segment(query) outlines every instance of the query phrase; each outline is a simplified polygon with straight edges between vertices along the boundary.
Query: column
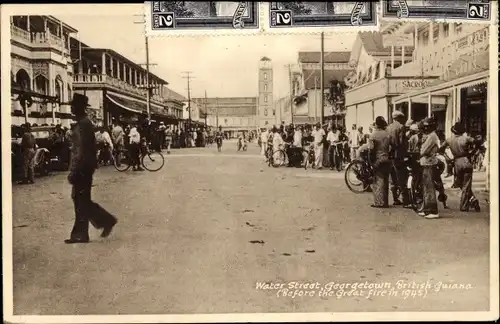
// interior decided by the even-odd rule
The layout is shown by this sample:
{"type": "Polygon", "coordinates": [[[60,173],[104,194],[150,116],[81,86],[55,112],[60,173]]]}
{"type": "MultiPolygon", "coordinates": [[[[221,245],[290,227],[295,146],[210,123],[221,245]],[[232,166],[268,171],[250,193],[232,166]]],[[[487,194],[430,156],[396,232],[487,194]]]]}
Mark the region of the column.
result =
{"type": "Polygon", "coordinates": [[[139,74],[137,70],[134,70],[134,84],[137,85],[139,84],[139,80],[138,77],[139,79],[139,74]]]}
{"type": "Polygon", "coordinates": [[[418,51],[419,46],[418,45],[418,26],[419,25],[415,24],[414,31],[414,60],[417,61],[419,56],[418,51]]]}
{"type": "Polygon", "coordinates": [[[427,96],[429,97],[427,98],[428,104],[428,108],[427,117],[431,117],[432,113],[432,96],[430,92],[429,92],[427,96]]]}
{"type": "Polygon", "coordinates": [[[30,23],[30,17],[28,14],[27,19],[27,30],[29,34],[31,30],[30,23]]]}
{"type": "Polygon", "coordinates": [[[461,121],[461,102],[462,104],[461,95],[461,88],[456,88],[456,109],[455,122],[461,121]]]}
{"type": "Polygon", "coordinates": [[[120,62],[121,61],[117,60],[117,71],[116,78],[119,79],[120,79],[120,62]]]}
{"type": "Polygon", "coordinates": [[[410,98],[408,98],[408,117],[409,119],[413,119],[412,108],[412,99],[410,98]]]}
{"type": "Polygon", "coordinates": [[[101,65],[102,63],[101,68],[101,74],[104,75],[106,74],[106,54],[104,51],[102,54],[101,61],[102,59],[101,65]]]}
{"type": "Polygon", "coordinates": [[[67,35],[67,42],[68,54],[72,53],[71,52],[71,43],[70,41],[71,37],[69,33],[67,35]]]}
{"type": "Polygon", "coordinates": [[[129,83],[132,84],[133,84],[132,75],[132,68],[129,68],[129,83]]]}
{"type": "Polygon", "coordinates": [[[401,61],[401,65],[404,65],[405,61],[405,46],[402,46],[401,61]]]}
{"type": "Polygon", "coordinates": [[[391,46],[391,74],[394,69],[395,59],[395,51],[394,46],[391,46]]]}
{"type": "Polygon", "coordinates": [[[109,56],[110,60],[110,69],[111,77],[114,77],[115,76],[114,69],[114,60],[112,56],[109,56]]]}
{"type": "Polygon", "coordinates": [[[49,32],[48,26],[48,22],[46,17],[43,18],[44,22],[44,31],[42,35],[42,37],[45,37],[44,41],[45,40],[46,42],[49,38],[50,30],[49,32]]]}

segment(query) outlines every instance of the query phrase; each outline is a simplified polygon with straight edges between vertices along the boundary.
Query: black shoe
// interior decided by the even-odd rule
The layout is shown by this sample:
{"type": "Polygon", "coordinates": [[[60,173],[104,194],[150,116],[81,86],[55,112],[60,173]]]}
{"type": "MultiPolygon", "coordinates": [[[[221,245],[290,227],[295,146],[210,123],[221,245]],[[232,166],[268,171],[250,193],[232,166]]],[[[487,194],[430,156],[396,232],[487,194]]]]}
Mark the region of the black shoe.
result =
{"type": "Polygon", "coordinates": [[[117,220],[114,220],[112,224],[104,227],[102,234],[101,232],[101,237],[103,237],[104,238],[109,236],[110,235],[113,228],[117,223],[117,220]]]}
{"type": "Polygon", "coordinates": [[[85,243],[89,243],[89,238],[81,239],[73,238],[69,238],[71,239],[67,239],[63,241],[67,244],[72,244],[85,243]]]}

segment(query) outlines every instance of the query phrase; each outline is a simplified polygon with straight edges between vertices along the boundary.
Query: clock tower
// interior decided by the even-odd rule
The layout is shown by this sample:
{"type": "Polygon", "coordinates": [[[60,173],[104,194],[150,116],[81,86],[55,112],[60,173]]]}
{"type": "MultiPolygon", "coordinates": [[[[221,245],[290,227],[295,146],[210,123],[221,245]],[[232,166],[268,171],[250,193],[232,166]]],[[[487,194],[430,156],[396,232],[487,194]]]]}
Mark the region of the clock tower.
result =
{"type": "Polygon", "coordinates": [[[268,128],[273,126],[276,122],[276,115],[275,108],[273,102],[273,74],[272,63],[270,59],[266,57],[262,57],[259,63],[259,81],[258,88],[259,90],[257,102],[257,116],[258,124],[259,128],[268,128]]]}

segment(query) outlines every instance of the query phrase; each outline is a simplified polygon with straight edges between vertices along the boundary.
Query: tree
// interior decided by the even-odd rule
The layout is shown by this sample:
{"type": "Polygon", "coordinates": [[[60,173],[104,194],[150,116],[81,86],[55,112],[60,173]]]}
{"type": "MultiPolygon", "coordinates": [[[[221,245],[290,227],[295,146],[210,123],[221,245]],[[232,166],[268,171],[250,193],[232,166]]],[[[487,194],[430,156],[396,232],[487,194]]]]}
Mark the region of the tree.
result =
{"type": "Polygon", "coordinates": [[[291,10],[294,15],[309,15],[312,13],[312,9],[307,7],[306,6],[302,1],[291,1],[289,2],[282,2],[280,3],[282,8],[286,10],[291,10]]]}
{"type": "Polygon", "coordinates": [[[165,8],[167,12],[174,12],[177,17],[192,17],[194,16],[194,12],[193,12],[186,7],[185,1],[164,1],[165,5],[165,8]]]}

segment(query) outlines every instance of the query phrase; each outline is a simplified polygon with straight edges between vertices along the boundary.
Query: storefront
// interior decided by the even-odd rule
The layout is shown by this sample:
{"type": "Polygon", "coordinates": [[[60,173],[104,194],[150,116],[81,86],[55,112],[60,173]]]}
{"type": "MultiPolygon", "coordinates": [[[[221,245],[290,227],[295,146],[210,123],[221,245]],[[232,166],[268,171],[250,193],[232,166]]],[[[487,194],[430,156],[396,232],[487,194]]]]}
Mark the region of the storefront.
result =
{"type": "Polygon", "coordinates": [[[392,112],[396,109],[400,110],[407,116],[415,113],[409,105],[395,105],[395,98],[412,91],[416,89],[421,89],[437,81],[437,77],[429,76],[424,77],[385,77],[362,85],[353,89],[346,91],[346,104],[345,127],[350,130],[352,125],[361,126],[366,131],[373,122],[377,116],[383,116],[388,122],[392,122],[392,112]]]}
{"type": "Polygon", "coordinates": [[[416,121],[429,116],[434,116],[438,123],[438,129],[444,131],[446,136],[451,136],[451,127],[455,122],[462,121],[468,133],[472,135],[480,135],[486,138],[487,132],[487,116],[488,102],[487,97],[488,87],[489,71],[486,70],[472,75],[461,77],[455,80],[444,82],[402,95],[394,99],[394,103],[396,107],[404,106],[409,107],[413,113],[409,117],[416,121]]]}

